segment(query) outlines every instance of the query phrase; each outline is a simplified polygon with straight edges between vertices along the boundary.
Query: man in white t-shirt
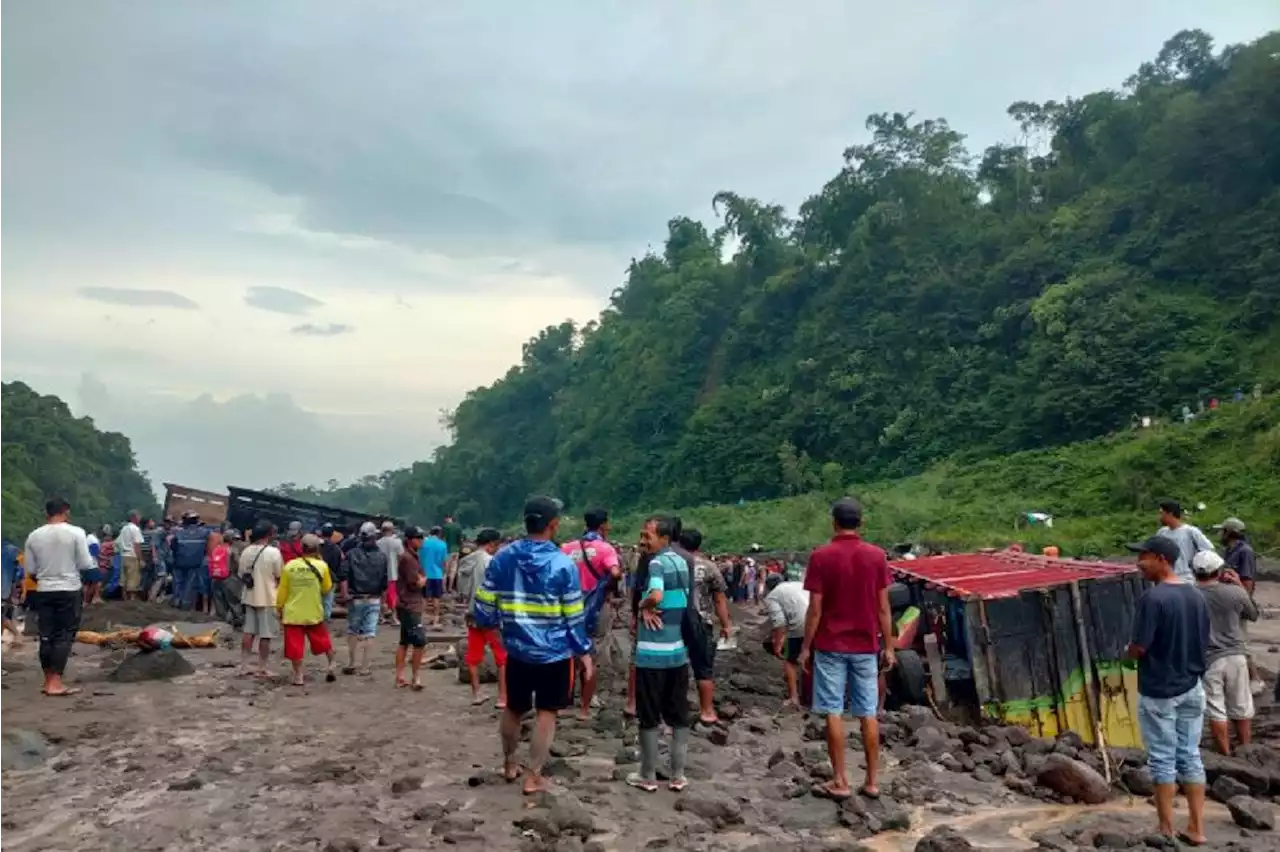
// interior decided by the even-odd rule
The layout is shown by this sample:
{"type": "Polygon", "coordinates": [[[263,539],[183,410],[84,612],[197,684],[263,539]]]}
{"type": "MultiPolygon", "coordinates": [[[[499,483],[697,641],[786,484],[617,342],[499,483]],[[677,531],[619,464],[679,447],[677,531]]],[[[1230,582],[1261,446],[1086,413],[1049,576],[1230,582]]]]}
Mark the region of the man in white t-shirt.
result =
{"type": "Polygon", "coordinates": [[[242,647],[242,666],[248,672],[253,672],[253,646],[255,637],[258,641],[258,666],[256,674],[263,677],[269,676],[268,663],[271,640],[281,636],[282,632],[276,606],[277,590],[283,567],[283,559],[280,550],[270,542],[277,532],[273,523],[261,519],[251,528],[251,543],[242,551],[238,566],[238,573],[244,586],[242,597],[244,608],[244,621],[242,647]]]}
{"type": "Polygon", "coordinates": [[[785,581],[776,573],[766,580],[767,593],[764,602],[766,611],[769,616],[772,630],[770,638],[766,641],[769,651],[784,661],[784,678],[789,696],[783,706],[800,708],[798,658],[803,644],[805,623],[809,602],[809,593],[800,581],[785,581]]]}
{"type": "Polygon", "coordinates": [[[125,599],[137,599],[141,598],[142,578],[142,554],[143,536],[139,525],[140,515],[137,511],[133,511],[128,515],[128,520],[122,527],[115,541],[115,552],[121,555],[121,585],[125,599]]]}
{"type": "Polygon", "coordinates": [[[55,498],[46,502],[47,523],[29,534],[24,547],[24,565],[27,576],[36,581],[36,590],[28,596],[29,606],[36,616],[40,639],[39,658],[44,674],[43,693],[47,696],[68,696],[78,693],[79,689],[66,687],[62,678],[80,622],[83,603],[81,573],[95,566],[90,555],[85,530],[69,523],[70,505],[65,499],[55,498]]]}

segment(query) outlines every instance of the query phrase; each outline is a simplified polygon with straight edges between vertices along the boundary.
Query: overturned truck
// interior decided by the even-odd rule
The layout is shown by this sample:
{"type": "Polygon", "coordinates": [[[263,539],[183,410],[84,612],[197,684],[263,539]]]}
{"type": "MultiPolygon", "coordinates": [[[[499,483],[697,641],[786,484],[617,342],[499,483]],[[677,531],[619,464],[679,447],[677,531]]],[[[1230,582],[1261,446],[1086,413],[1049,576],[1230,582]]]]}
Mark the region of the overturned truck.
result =
{"type": "MultiPolygon", "coordinates": [[[[1102,738],[1108,745],[1141,747],[1137,716],[1136,665],[1125,658],[1137,600],[1144,588],[1142,577],[1133,565],[1055,559],[1018,553],[990,553],[938,556],[890,563],[897,581],[892,594],[903,671],[890,681],[890,691],[928,692],[936,703],[958,714],[984,717],[1025,727],[1035,735],[1051,737],[1069,729],[1091,744],[1102,738]]],[[[901,696],[910,702],[918,695],[901,696]]]]}

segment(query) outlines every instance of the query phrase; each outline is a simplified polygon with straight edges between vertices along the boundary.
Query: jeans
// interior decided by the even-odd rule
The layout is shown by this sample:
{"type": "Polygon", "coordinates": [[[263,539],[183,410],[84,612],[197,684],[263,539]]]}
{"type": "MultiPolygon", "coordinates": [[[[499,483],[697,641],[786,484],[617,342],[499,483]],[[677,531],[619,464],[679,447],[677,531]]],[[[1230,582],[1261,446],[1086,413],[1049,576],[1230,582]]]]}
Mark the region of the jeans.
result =
{"type": "Polygon", "coordinates": [[[348,628],[348,635],[367,637],[372,637],[376,635],[381,608],[381,601],[377,598],[357,598],[349,603],[347,616],[348,628]]]}
{"type": "Polygon", "coordinates": [[[813,712],[819,715],[841,715],[845,708],[845,695],[849,694],[851,715],[860,718],[873,718],[877,716],[879,700],[878,680],[879,674],[879,656],[874,653],[850,653],[814,651],[812,664],[814,677],[813,712]]]}
{"type": "Polygon", "coordinates": [[[1199,749],[1204,724],[1205,696],[1202,684],[1197,682],[1195,686],[1181,695],[1171,698],[1156,698],[1140,695],[1138,707],[1140,728],[1148,753],[1148,765],[1153,782],[1157,784],[1171,784],[1177,782],[1196,784],[1205,784],[1205,773],[1199,749]]]}

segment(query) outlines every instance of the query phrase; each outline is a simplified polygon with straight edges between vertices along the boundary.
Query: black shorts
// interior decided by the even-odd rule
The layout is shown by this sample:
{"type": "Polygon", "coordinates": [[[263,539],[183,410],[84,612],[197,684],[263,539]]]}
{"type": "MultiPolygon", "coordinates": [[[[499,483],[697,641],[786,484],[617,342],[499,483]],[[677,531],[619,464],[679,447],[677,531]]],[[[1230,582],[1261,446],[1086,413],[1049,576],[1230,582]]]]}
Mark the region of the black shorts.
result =
{"type": "Polygon", "coordinates": [[[689,728],[689,714],[688,692],[690,671],[688,666],[662,669],[636,668],[636,702],[639,727],[643,730],[655,728],[662,722],[673,728],[689,728]]]}
{"type": "MultiPolygon", "coordinates": [[[[798,658],[803,646],[803,638],[797,637],[788,637],[785,641],[783,646],[782,657],[786,662],[794,664],[798,663],[798,658]]],[[[770,637],[764,640],[763,644],[767,653],[773,656],[773,639],[770,637]]]]}
{"type": "Polygon", "coordinates": [[[521,716],[533,708],[542,711],[559,711],[571,706],[575,673],[575,659],[571,658],[551,663],[540,664],[527,662],[508,656],[506,671],[508,709],[521,716]]]}
{"type": "Polygon", "coordinates": [[[400,634],[399,643],[400,647],[424,648],[427,643],[425,630],[422,623],[422,615],[400,607],[397,610],[397,617],[400,623],[400,634]]]}
{"type": "Polygon", "coordinates": [[[717,648],[717,638],[714,629],[704,622],[700,622],[700,627],[697,631],[697,636],[688,637],[693,641],[688,643],[688,650],[690,665],[695,680],[701,681],[714,680],[714,666],[717,648]]]}

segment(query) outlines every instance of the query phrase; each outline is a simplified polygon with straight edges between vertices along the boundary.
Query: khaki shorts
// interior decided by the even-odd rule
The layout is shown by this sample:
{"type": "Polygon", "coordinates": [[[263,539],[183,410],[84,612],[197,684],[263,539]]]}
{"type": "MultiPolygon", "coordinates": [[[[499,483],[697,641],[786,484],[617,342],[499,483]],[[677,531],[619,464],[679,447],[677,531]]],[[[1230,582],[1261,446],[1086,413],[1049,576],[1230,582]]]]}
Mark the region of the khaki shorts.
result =
{"type": "Polygon", "coordinates": [[[1210,664],[1203,678],[1206,701],[1205,717],[1212,722],[1220,722],[1251,719],[1255,712],[1249,677],[1247,657],[1242,653],[1217,659],[1210,664]]]}
{"type": "Polygon", "coordinates": [[[254,636],[260,639],[275,639],[281,635],[281,629],[277,612],[274,607],[260,607],[246,606],[243,633],[254,636]]]}
{"type": "Polygon", "coordinates": [[[136,555],[122,555],[121,580],[122,589],[127,592],[137,592],[141,590],[141,563],[136,555]]]}

